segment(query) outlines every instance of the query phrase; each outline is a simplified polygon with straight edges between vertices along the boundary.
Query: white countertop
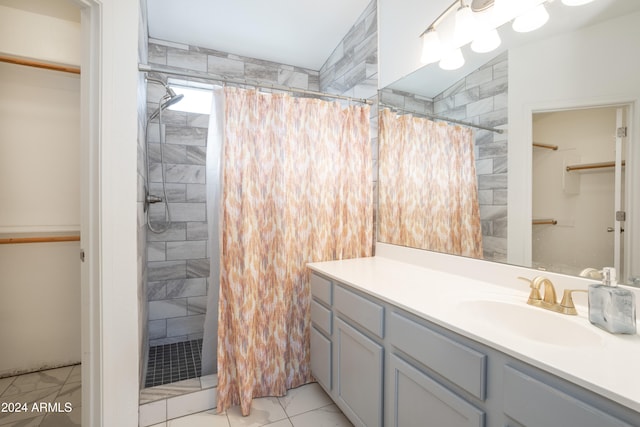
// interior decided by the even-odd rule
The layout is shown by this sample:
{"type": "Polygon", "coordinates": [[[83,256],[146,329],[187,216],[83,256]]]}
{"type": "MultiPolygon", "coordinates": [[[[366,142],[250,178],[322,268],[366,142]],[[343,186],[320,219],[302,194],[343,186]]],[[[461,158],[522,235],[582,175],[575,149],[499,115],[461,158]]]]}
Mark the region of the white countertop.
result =
{"type": "MultiPolygon", "coordinates": [[[[569,316],[555,313],[526,305],[530,288],[515,277],[513,287],[496,284],[382,257],[376,257],[314,263],[308,265],[313,270],[403,309],[416,315],[588,389],[634,410],[640,412],[640,335],[613,335],[590,324],[588,320],[585,293],[574,297],[579,316],[569,316]],[[525,310],[540,310],[542,316],[561,316],[558,325],[572,326],[567,330],[580,332],[584,330],[585,334],[559,333],[552,328],[538,329],[537,321],[519,325],[532,333],[519,334],[510,329],[509,325],[499,324],[476,311],[473,303],[478,300],[503,301],[520,311],[520,301],[525,310]],[[551,337],[550,343],[530,338],[536,335],[551,337]]],[[[558,317],[549,317],[552,325],[558,317]]],[[[558,298],[563,295],[560,287],[558,298]]]]}

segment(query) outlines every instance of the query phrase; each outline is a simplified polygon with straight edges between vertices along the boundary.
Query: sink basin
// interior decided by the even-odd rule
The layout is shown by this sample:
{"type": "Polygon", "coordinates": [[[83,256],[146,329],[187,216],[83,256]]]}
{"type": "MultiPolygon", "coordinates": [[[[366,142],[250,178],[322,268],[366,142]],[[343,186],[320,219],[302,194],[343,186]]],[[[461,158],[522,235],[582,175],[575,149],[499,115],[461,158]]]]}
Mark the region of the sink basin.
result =
{"type": "Polygon", "coordinates": [[[601,343],[601,338],[593,325],[583,318],[556,313],[541,308],[528,305],[524,302],[514,302],[487,300],[468,300],[460,303],[459,308],[461,312],[474,318],[480,322],[489,323],[493,326],[498,326],[507,332],[542,343],[563,346],[583,346],[587,347],[596,346],[601,343]]]}

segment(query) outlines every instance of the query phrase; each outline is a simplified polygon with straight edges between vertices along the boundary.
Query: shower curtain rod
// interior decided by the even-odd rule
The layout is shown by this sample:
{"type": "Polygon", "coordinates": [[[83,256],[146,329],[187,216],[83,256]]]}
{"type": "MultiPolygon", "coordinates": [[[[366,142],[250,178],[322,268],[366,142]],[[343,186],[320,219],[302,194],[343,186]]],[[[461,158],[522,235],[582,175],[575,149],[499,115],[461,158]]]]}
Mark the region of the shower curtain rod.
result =
{"type": "Polygon", "coordinates": [[[370,105],[374,102],[363,98],[355,98],[346,96],[327,93],[279,85],[269,84],[254,82],[243,79],[232,79],[213,74],[190,71],[185,71],[175,70],[168,68],[152,66],[145,64],[139,64],[138,69],[142,72],[154,72],[184,77],[195,78],[217,82],[225,84],[233,84],[249,86],[257,88],[271,89],[317,96],[345,100],[352,102],[356,102],[370,105]]]}
{"type": "Polygon", "coordinates": [[[398,112],[409,113],[418,115],[426,117],[430,119],[448,122],[489,131],[501,134],[504,133],[504,130],[490,127],[483,126],[468,122],[441,116],[434,115],[413,110],[406,109],[390,105],[379,103],[379,107],[388,108],[394,110],[398,112]]]}

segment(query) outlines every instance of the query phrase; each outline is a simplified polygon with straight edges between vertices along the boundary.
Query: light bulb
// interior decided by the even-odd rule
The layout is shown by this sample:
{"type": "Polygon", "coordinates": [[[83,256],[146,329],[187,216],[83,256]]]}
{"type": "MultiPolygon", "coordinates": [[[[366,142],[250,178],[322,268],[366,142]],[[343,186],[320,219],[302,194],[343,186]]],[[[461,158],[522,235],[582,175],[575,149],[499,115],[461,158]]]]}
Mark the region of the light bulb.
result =
{"type": "Polygon", "coordinates": [[[586,4],[591,2],[594,0],[562,0],[562,2],[564,5],[571,6],[578,6],[586,4]]]}
{"type": "Polygon", "coordinates": [[[475,37],[479,29],[479,26],[473,12],[469,6],[463,6],[458,9],[455,16],[454,43],[456,47],[462,46],[472,41],[475,37]]]}
{"type": "Polygon", "coordinates": [[[423,43],[421,59],[421,63],[428,64],[437,62],[441,59],[442,55],[442,47],[440,39],[438,33],[433,29],[429,29],[423,36],[423,43]]]}
{"type": "Polygon", "coordinates": [[[449,51],[444,53],[442,58],[439,63],[440,68],[444,70],[454,70],[459,68],[464,65],[465,61],[460,48],[454,48],[449,51]]]}
{"type": "Polygon", "coordinates": [[[501,40],[496,29],[495,28],[488,31],[483,32],[477,37],[473,41],[470,46],[473,51],[479,53],[485,53],[490,52],[497,48],[501,44],[501,40]]]}
{"type": "Polygon", "coordinates": [[[543,3],[540,4],[524,14],[517,17],[513,22],[513,30],[517,32],[528,32],[533,31],[543,26],[549,20],[549,15],[543,3]]]}

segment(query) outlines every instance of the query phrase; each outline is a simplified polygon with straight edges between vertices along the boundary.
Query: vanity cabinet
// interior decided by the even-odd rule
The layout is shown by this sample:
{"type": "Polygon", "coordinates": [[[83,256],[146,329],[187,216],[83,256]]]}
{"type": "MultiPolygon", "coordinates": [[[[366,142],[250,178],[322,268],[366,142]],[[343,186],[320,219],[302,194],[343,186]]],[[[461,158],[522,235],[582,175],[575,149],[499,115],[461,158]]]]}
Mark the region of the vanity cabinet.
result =
{"type": "Polygon", "coordinates": [[[386,301],[382,301],[362,291],[312,272],[311,285],[313,300],[311,310],[311,370],[319,383],[354,425],[373,427],[444,427],[546,427],[551,426],[574,427],[640,427],[640,414],[611,400],[476,341],[442,327],[386,301]]]}

